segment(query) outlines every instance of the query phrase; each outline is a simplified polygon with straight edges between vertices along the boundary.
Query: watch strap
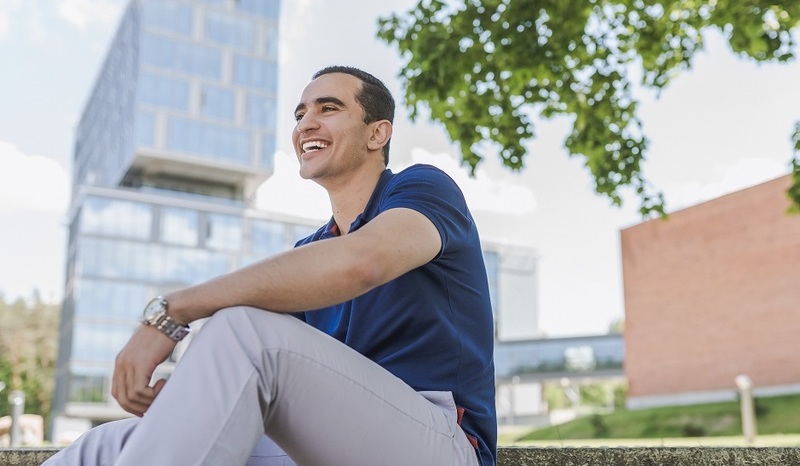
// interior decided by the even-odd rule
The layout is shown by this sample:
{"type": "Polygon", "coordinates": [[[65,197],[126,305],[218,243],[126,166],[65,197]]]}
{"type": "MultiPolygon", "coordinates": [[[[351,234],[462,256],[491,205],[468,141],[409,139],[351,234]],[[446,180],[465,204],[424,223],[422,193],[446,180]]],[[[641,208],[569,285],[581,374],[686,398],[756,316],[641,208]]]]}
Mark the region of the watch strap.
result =
{"type": "Polygon", "coordinates": [[[154,327],[176,342],[180,341],[190,333],[190,328],[188,325],[182,324],[176,321],[164,312],[154,316],[151,318],[142,320],[143,324],[154,327]]]}
{"type": "Polygon", "coordinates": [[[141,323],[148,326],[154,327],[176,342],[181,341],[190,331],[190,327],[177,321],[167,314],[168,307],[168,303],[164,297],[158,296],[148,303],[142,316],[141,323]]]}

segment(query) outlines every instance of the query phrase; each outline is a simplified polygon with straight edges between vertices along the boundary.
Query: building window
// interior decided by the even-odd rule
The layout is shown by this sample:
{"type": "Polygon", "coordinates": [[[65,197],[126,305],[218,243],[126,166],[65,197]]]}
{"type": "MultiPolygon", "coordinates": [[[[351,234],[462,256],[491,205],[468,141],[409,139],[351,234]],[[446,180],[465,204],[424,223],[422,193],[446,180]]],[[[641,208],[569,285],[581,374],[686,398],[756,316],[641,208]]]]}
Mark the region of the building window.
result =
{"type": "Polygon", "coordinates": [[[138,112],[135,124],[136,124],[136,144],[141,146],[156,147],[155,138],[155,114],[148,112],[138,112]]]}
{"type": "Polygon", "coordinates": [[[232,90],[214,86],[204,86],[202,90],[201,105],[201,114],[206,117],[232,121],[235,117],[235,96],[232,90]]]}
{"type": "Polygon", "coordinates": [[[255,254],[263,256],[273,255],[286,249],[283,224],[264,220],[257,220],[253,219],[251,223],[251,251],[255,254]]]}
{"type": "Polygon", "coordinates": [[[143,22],[146,27],[159,29],[187,36],[191,36],[193,18],[192,9],[189,4],[176,2],[167,0],[162,0],[157,2],[147,2],[143,14],[143,22]]]}
{"type": "Polygon", "coordinates": [[[252,13],[268,18],[277,20],[279,17],[279,0],[235,0],[237,9],[247,12],[252,13]]]}
{"type": "Polygon", "coordinates": [[[565,368],[569,371],[591,371],[595,369],[597,364],[596,363],[593,346],[572,346],[565,348],[564,353],[565,368]]]}
{"type": "Polygon", "coordinates": [[[248,131],[188,120],[175,118],[170,119],[167,144],[169,149],[199,155],[207,155],[219,160],[236,163],[249,164],[251,159],[250,138],[248,131]]]}
{"type": "Polygon", "coordinates": [[[277,58],[278,54],[279,35],[277,26],[269,24],[267,28],[265,36],[265,52],[268,57],[273,58],[277,58]]]}
{"type": "Polygon", "coordinates": [[[141,51],[143,64],[165,69],[169,69],[190,74],[213,79],[220,79],[221,73],[222,54],[220,50],[187,42],[175,40],[167,37],[146,33],[143,38],[141,51]]]}
{"type": "Polygon", "coordinates": [[[274,166],[275,138],[271,135],[265,135],[262,139],[262,155],[260,163],[260,167],[267,170],[272,170],[274,166]]]}
{"type": "Polygon", "coordinates": [[[290,236],[295,242],[310,236],[315,233],[319,228],[315,226],[301,225],[291,225],[291,230],[290,236]]]}
{"type": "Polygon", "coordinates": [[[147,73],[142,73],[140,78],[139,97],[141,103],[177,110],[188,111],[189,105],[189,82],[183,79],[179,79],[147,73]]]}
{"type": "Polygon", "coordinates": [[[214,249],[237,251],[241,249],[242,237],[242,229],[241,220],[238,216],[219,214],[208,214],[206,228],[206,247],[214,249]]]}
{"type": "Polygon", "coordinates": [[[132,326],[122,326],[95,324],[89,324],[81,322],[76,322],[73,329],[72,350],[71,356],[73,360],[77,360],[89,362],[113,362],[115,357],[127,342],[133,332],[132,326]]]}
{"type": "Polygon", "coordinates": [[[75,302],[75,314],[79,316],[90,316],[114,318],[131,320],[139,318],[143,307],[150,295],[148,288],[143,285],[96,279],[84,278],[80,283],[75,302]]]}
{"type": "Polygon", "coordinates": [[[246,105],[246,124],[265,129],[273,129],[276,124],[276,103],[275,99],[257,95],[251,94],[247,96],[246,105]]]}
{"type": "Polygon", "coordinates": [[[235,84],[243,86],[256,88],[271,92],[273,92],[277,85],[277,69],[275,63],[270,62],[247,56],[238,55],[235,57],[234,70],[234,80],[235,84]]]}
{"type": "Polygon", "coordinates": [[[160,237],[163,242],[173,244],[189,246],[197,246],[198,242],[198,220],[199,216],[197,211],[188,209],[169,207],[164,207],[161,209],[160,226],[160,237]]]}
{"type": "Polygon", "coordinates": [[[84,371],[79,368],[73,370],[70,375],[70,379],[68,393],[68,400],[71,402],[103,402],[107,401],[110,390],[107,384],[108,376],[106,371],[100,371],[96,368],[92,368],[84,371]]]}
{"type": "Polygon", "coordinates": [[[209,11],[206,16],[205,30],[206,38],[213,42],[243,49],[250,50],[253,48],[254,27],[252,22],[247,20],[209,11]]]}
{"type": "Polygon", "coordinates": [[[94,197],[87,197],[81,211],[81,233],[101,234],[127,238],[146,239],[150,238],[150,234],[152,222],[152,213],[149,205],[136,202],[94,197]]]}

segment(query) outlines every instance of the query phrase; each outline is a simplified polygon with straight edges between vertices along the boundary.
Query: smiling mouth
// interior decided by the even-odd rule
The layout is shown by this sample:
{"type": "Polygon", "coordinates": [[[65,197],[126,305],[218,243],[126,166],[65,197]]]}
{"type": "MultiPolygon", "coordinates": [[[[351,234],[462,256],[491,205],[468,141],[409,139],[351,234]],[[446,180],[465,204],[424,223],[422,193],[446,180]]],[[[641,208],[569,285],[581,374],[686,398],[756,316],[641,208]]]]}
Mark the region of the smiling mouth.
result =
{"type": "Polygon", "coordinates": [[[303,153],[314,152],[328,147],[328,144],[321,141],[310,141],[302,144],[302,149],[303,153]]]}

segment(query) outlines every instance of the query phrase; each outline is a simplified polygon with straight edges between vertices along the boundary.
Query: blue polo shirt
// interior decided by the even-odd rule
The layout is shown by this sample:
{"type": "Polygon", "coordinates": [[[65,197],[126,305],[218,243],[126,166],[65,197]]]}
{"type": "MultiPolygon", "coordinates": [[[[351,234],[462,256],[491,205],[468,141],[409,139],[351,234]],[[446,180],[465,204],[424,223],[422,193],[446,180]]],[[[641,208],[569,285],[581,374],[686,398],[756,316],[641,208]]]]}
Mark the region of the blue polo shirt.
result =
{"type": "MultiPolygon", "coordinates": [[[[383,212],[393,208],[410,208],[426,216],[440,232],[442,249],[432,261],[354,299],[331,307],[303,313],[298,316],[314,327],[338,339],[388,370],[418,391],[452,391],[456,405],[465,409],[461,425],[465,432],[478,439],[478,451],[482,466],[495,465],[496,439],[495,386],[493,358],[493,321],[486,273],[477,229],[461,191],[452,179],[439,169],[428,165],[415,165],[396,174],[385,170],[364,210],[350,226],[350,231],[356,230],[383,212]]],[[[311,236],[297,242],[297,246],[337,236],[339,232],[333,219],[311,236]]]]}

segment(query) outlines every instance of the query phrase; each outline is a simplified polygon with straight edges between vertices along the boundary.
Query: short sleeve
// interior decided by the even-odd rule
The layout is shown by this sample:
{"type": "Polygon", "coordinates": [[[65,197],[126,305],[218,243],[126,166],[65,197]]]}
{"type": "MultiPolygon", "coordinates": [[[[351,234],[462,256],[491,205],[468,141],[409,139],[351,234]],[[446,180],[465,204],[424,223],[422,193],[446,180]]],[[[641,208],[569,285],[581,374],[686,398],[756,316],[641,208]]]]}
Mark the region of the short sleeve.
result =
{"type": "Polygon", "coordinates": [[[466,240],[468,231],[474,227],[472,218],[467,207],[463,194],[455,182],[446,173],[435,167],[428,165],[414,165],[396,175],[387,187],[380,201],[380,210],[384,211],[396,208],[409,208],[426,216],[439,231],[442,243],[442,249],[439,256],[457,248],[466,240]]]}

